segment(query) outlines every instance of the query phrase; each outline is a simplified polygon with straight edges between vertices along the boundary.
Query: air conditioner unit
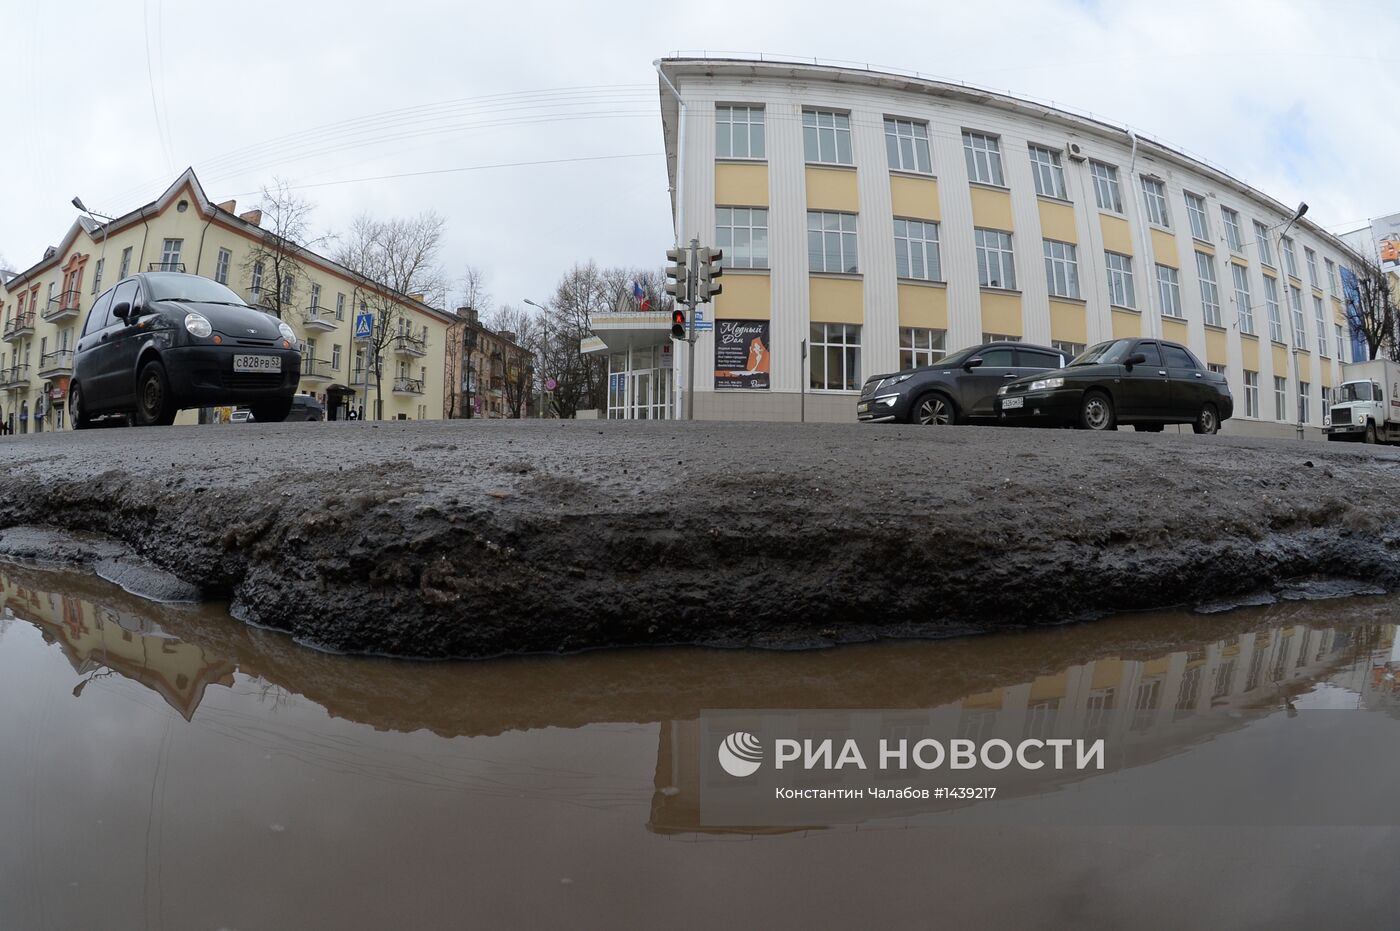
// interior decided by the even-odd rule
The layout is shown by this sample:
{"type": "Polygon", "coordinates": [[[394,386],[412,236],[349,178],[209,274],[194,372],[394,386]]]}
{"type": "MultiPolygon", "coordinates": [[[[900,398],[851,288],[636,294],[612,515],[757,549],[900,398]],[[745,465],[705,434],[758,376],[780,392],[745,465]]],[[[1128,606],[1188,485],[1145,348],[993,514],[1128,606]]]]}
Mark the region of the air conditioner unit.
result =
{"type": "Polygon", "coordinates": [[[1083,152],[1079,143],[1071,141],[1066,144],[1066,151],[1070,159],[1074,161],[1082,161],[1086,160],[1086,156],[1083,152]]]}

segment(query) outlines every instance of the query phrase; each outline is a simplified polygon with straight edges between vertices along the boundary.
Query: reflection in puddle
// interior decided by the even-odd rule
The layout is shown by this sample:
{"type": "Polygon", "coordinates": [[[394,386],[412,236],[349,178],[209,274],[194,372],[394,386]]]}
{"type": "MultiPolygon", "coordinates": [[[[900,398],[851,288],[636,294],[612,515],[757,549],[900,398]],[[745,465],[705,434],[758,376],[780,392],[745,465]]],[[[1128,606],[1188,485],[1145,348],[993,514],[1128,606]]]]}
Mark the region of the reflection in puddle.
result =
{"type": "MultiPolygon", "coordinates": [[[[94,580],[11,568],[0,574],[0,837],[0,915],[18,915],[17,927],[357,925],[503,923],[608,913],[624,898],[642,894],[677,908],[708,880],[726,882],[756,922],[806,914],[859,922],[849,903],[810,912],[764,912],[784,901],[817,909],[791,880],[756,887],[751,876],[789,870],[834,882],[850,856],[885,871],[906,860],[934,862],[950,848],[940,830],[855,832],[707,831],[699,815],[701,711],[726,708],[825,709],[815,725],[837,735],[860,725],[891,735],[941,719],[966,737],[1051,734],[1066,723],[1179,756],[1253,723],[1311,708],[1397,709],[1394,600],[1293,604],[1216,616],[1148,615],[1049,630],[942,642],[885,643],[808,653],[675,649],[437,664],[329,656],[233,621],[217,608],[148,605],[94,580]],[[676,841],[760,838],[740,857],[676,841]],[[59,863],[81,868],[82,880],[65,880],[59,863]]],[[[1082,854],[1074,837],[1026,836],[1024,846],[1059,866],[1025,873],[1025,896],[1055,896],[1048,884],[1082,854]]],[[[1009,902],[1021,893],[960,863],[948,868],[961,887],[995,889],[1009,902]]],[[[1153,895],[1152,880],[1133,875],[1137,895],[1153,895]]],[[[1196,854],[1181,850],[1182,868],[1195,868],[1196,854]]]]}

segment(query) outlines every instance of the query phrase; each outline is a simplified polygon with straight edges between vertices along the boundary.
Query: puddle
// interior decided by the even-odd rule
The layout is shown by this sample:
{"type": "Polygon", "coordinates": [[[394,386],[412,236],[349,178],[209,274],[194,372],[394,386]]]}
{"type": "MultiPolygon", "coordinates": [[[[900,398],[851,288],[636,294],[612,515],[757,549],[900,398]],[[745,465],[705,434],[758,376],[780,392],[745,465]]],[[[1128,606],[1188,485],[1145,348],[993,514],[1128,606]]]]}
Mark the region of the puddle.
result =
{"type": "MultiPolygon", "coordinates": [[[[1330,787],[1374,808],[1372,826],[1299,826],[1298,811],[1274,824],[1226,827],[957,825],[930,810],[870,808],[816,827],[709,827],[701,815],[707,776],[700,754],[703,713],[719,709],[818,710],[829,734],[872,714],[883,728],[952,715],[964,734],[1014,725],[1027,733],[1062,708],[1115,713],[1125,734],[1151,734],[1162,752],[1149,764],[1085,777],[1052,792],[1094,803],[1130,792],[1157,762],[1202,766],[1232,740],[1306,752],[1289,721],[1318,709],[1380,711],[1380,715],[1338,715],[1332,731],[1353,743],[1400,744],[1396,598],[1282,603],[1216,615],[1158,614],[957,641],[877,643],[809,653],[667,649],[461,663],[424,663],[324,655],[232,620],[220,606],[152,605],[94,578],[9,567],[0,572],[0,916],[1,927],[372,927],[707,925],[741,914],[745,924],[1038,924],[1206,921],[1293,925],[1394,914],[1389,868],[1400,856],[1393,777],[1363,772],[1330,787]]],[[[1285,791],[1282,804],[1306,810],[1316,799],[1285,791]]]]}

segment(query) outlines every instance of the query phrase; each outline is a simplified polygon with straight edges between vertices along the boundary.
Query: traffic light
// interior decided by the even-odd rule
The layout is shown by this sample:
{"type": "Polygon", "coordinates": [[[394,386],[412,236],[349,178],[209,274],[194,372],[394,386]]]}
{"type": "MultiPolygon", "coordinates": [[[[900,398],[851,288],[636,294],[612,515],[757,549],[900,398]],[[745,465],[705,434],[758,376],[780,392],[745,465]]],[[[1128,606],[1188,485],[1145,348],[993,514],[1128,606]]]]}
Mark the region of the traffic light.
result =
{"type": "Polygon", "coordinates": [[[686,250],[678,248],[667,251],[667,257],[670,264],[666,269],[666,276],[665,291],[674,297],[676,304],[690,304],[687,283],[687,257],[686,250]]]}
{"type": "Polygon", "coordinates": [[[722,276],[723,272],[722,263],[723,253],[721,249],[704,247],[699,250],[698,261],[697,302],[709,302],[722,291],[722,284],[715,280],[722,276]]]}
{"type": "Polygon", "coordinates": [[[672,318],[671,335],[673,339],[686,339],[686,318],[685,311],[679,308],[674,308],[672,314],[672,318]]]}

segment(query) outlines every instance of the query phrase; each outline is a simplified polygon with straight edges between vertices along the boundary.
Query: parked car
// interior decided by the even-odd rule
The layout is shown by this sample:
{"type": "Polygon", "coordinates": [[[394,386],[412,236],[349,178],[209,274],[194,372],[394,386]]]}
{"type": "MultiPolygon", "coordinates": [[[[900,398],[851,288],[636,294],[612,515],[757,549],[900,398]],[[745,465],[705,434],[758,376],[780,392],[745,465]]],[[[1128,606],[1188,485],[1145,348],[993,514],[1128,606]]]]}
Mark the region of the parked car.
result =
{"type": "Polygon", "coordinates": [[[101,295],[92,306],[76,348],[69,404],[74,427],[87,428],[95,417],[128,413],[136,425],[171,424],[179,410],[192,407],[246,405],[256,419],[281,420],[288,414],[301,372],[295,332],[276,317],[247,305],[234,291],[209,279],[183,273],[159,272],[129,276],[101,295]]]}
{"type": "Polygon", "coordinates": [[[233,409],[230,413],[229,420],[230,423],[244,423],[249,422],[252,418],[251,411],[247,408],[241,407],[233,409]]]}
{"type": "Polygon", "coordinates": [[[1015,425],[1076,426],[1093,430],[1113,430],[1119,425],[1132,425],[1136,430],[1159,431],[1167,424],[1191,424],[1196,433],[1213,434],[1233,413],[1233,401],[1224,375],[1209,370],[1184,346],[1164,340],[1126,338],[1097,343],[1064,368],[1012,381],[1000,389],[995,403],[1000,422],[1015,425]]]}
{"type": "Polygon", "coordinates": [[[857,404],[857,418],[863,422],[895,422],[930,425],[957,424],[980,420],[991,421],[996,415],[994,404],[998,388],[1009,381],[1028,374],[1060,368],[1068,361],[1064,353],[1052,348],[1015,342],[990,342],[956,352],[935,363],[895,373],[874,376],[866,380],[857,404]]]}
{"type": "Polygon", "coordinates": [[[293,396],[291,409],[284,420],[289,421],[321,421],[325,419],[325,408],[321,401],[309,394],[298,394],[293,396]]]}

